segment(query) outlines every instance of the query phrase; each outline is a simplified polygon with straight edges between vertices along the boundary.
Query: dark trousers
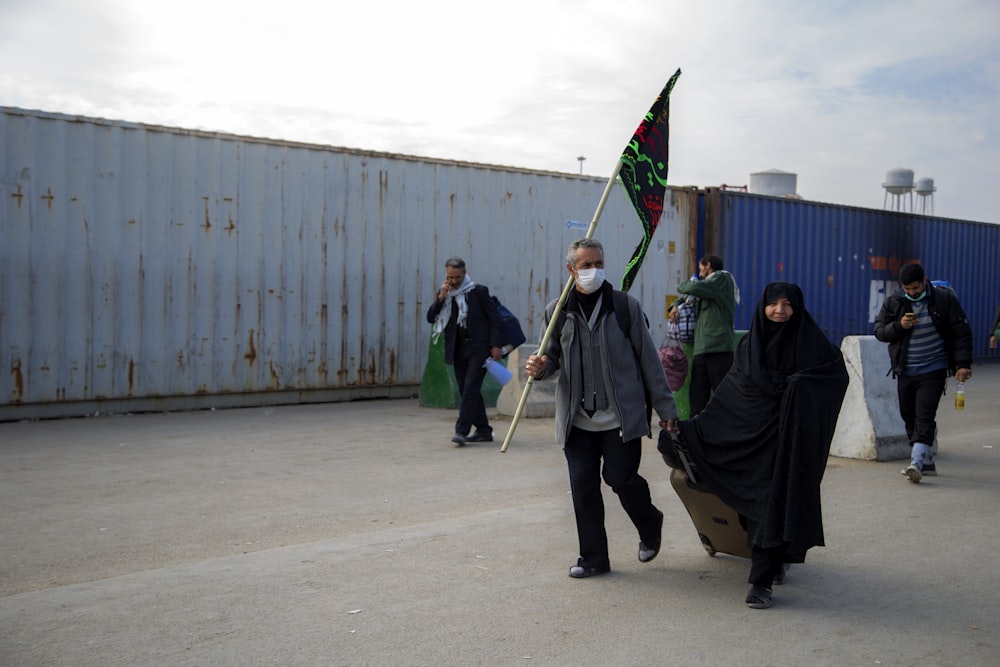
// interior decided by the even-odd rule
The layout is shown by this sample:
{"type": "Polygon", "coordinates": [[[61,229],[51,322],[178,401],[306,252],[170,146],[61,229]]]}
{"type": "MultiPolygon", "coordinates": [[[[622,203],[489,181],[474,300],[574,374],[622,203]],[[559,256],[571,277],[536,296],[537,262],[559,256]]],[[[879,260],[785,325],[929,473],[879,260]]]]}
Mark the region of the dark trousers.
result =
{"type": "MultiPolygon", "coordinates": [[[[781,571],[786,560],[787,544],[781,544],[777,546],[765,548],[752,543],[748,540],[751,551],[751,567],[748,582],[753,586],[760,586],[771,589],[774,580],[781,571]]],[[[757,523],[741,515],[741,520],[747,529],[749,536],[755,535],[759,527],[757,523]]]]}
{"type": "Polygon", "coordinates": [[[703,410],[710,400],[711,394],[720,384],[732,365],[734,358],[734,352],[720,352],[718,353],[707,353],[693,356],[689,392],[690,417],[694,417],[703,410]]]}
{"type": "Polygon", "coordinates": [[[771,588],[774,580],[784,566],[786,550],[786,545],[769,548],[763,548],[752,545],[751,569],[747,582],[754,586],[762,586],[766,588],[771,588]]]}
{"type": "Polygon", "coordinates": [[[592,432],[573,427],[564,448],[567,463],[579,541],[580,555],[577,565],[605,569],[610,567],[601,482],[601,476],[618,496],[623,508],[639,532],[639,538],[648,545],[659,544],[662,515],[652,503],[648,483],[638,472],[641,456],[641,437],[624,443],[618,430],[592,432]]]}
{"type": "Polygon", "coordinates": [[[897,389],[900,414],[903,420],[910,445],[916,442],[932,445],[936,434],[936,412],[946,384],[947,372],[942,370],[914,376],[900,375],[897,379],[897,389]]]}
{"type": "Polygon", "coordinates": [[[470,346],[459,343],[456,347],[453,367],[460,394],[459,414],[455,426],[455,432],[464,435],[468,435],[473,425],[480,432],[484,434],[491,434],[492,430],[489,424],[484,400],[481,393],[481,389],[487,370],[483,367],[486,357],[474,354],[470,346]]]}

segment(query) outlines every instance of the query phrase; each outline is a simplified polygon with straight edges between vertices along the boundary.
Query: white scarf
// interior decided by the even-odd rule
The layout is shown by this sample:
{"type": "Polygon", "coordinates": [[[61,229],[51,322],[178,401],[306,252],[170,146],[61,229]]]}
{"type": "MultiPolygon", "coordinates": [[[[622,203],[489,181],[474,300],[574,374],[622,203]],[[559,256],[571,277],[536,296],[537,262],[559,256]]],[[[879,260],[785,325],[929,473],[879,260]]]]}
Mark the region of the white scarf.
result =
{"type": "Polygon", "coordinates": [[[464,328],[467,323],[468,307],[466,295],[477,285],[466,273],[462,284],[456,289],[448,293],[433,326],[432,341],[436,343],[447,324],[452,311],[452,304],[456,304],[458,308],[457,325],[464,328]]]}

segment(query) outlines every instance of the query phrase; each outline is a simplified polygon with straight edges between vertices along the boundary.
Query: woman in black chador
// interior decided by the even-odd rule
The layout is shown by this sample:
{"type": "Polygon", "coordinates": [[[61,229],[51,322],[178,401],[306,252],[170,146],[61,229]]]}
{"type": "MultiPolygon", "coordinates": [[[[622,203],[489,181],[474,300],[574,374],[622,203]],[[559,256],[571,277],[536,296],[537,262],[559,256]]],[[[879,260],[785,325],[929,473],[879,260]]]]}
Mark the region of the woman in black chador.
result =
{"type": "Polygon", "coordinates": [[[841,352],[832,345],[806,310],[801,289],[793,283],[777,282],[768,284],[757,305],[749,331],[737,347],[733,366],[704,410],[691,420],[678,423],[680,443],[689,451],[697,468],[699,484],[717,495],[745,519],[752,556],[747,604],[755,609],[771,607],[773,581],[783,579],[786,563],[802,563],[809,547],[824,545],[820,496],[820,486],[840,409],[849,380],[841,352]]]}

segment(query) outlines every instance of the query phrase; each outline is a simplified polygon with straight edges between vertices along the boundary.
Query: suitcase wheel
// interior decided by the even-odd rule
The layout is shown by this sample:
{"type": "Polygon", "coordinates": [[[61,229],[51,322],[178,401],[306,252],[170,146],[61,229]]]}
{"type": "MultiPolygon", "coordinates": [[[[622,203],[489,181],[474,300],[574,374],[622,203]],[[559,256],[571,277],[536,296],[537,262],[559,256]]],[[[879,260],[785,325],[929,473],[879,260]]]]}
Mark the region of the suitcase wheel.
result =
{"type": "Polygon", "coordinates": [[[710,557],[716,557],[717,551],[713,547],[708,537],[704,535],[699,533],[699,537],[701,541],[704,548],[710,557]]]}

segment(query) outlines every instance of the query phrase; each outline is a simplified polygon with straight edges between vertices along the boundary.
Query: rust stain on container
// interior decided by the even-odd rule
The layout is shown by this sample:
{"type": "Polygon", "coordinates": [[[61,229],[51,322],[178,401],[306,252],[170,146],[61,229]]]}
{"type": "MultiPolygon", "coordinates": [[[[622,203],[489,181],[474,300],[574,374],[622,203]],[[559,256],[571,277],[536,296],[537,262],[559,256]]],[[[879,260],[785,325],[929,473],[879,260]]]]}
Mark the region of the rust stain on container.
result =
{"type": "Polygon", "coordinates": [[[203,197],[204,205],[205,203],[204,224],[202,225],[206,231],[209,231],[211,227],[209,207],[209,197],[203,197]]]}
{"type": "Polygon", "coordinates": [[[21,369],[21,362],[20,357],[12,361],[11,372],[13,376],[14,387],[13,396],[14,401],[19,402],[23,396],[24,392],[24,388],[23,375],[21,369]]]}
{"type": "Polygon", "coordinates": [[[388,193],[388,173],[383,170],[379,170],[379,201],[378,205],[379,209],[379,219],[383,218],[386,197],[388,193]]]}
{"type": "Polygon", "coordinates": [[[130,356],[128,366],[127,377],[128,395],[133,396],[134,382],[135,362],[133,358],[130,356]]]}
{"type": "Polygon", "coordinates": [[[244,354],[244,358],[248,360],[251,366],[252,366],[257,356],[255,348],[254,337],[254,330],[250,328],[248,338],[248,351],[244,354]]]}
{"type": "Polygon", "coordinates": [[[47,200],[47,205],[49,210],[51,210],[54,199],[51,189],[51,186],[47,190],[47,194],[41,196],[41,199],[47,200]]]}
{"type": "MultiPolygon", "coordinates": [[[[323,378],[322,382],[326,385],[328,372],[327,359],[327,347],[325,337],[321,343],[320,356],[320,363],[318,369],[319,375],[323,378]]],[[[320,309],[320,331],[326,332],[328,325],[328,305],[323,303],[320,309]]]]}
{"type": "Polygon", "coordinates": [[[20,210],[23,197],[22,189],[20,184],[18,184],[16,192],[9,195],[17,200],[17,206],[20,210]]]}
{"type": "Polygon", "coordinates": [[[369,351],[369,361],[367,366],[359,367],[359,381],[362,385],[369,384],[374,384],[377,376],[376,372],[377,368],[374,351],[369,351]]]}

